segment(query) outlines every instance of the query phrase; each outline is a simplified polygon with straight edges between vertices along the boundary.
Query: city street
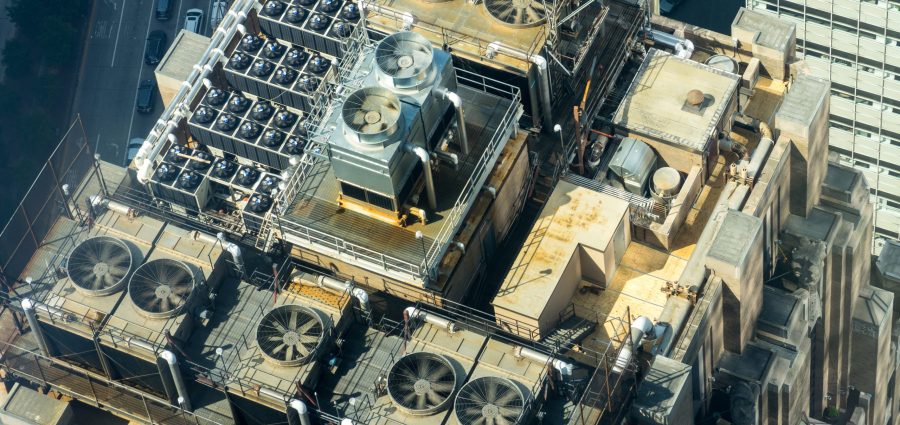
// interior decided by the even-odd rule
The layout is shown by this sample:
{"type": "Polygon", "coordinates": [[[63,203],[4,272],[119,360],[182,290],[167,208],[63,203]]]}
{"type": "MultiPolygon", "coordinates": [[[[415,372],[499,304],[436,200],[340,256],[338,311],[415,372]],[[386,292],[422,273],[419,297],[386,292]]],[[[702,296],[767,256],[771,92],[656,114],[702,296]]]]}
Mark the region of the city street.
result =
{"type": "Polygon", "coordinates": [[[143,114],[135,111],[137,88],[141,79],[153,79],[155,66],[145,65],[143,60],[145,41],[150,31],[163,30],[168,35],[167,50],[184,23],[184,12],[193,7],[204,10],[203,35],[209,35],[209,11],[211,0],[174,0],[171,19],[163,22],[155,20],[154,15],[157,0],[98,0],[94,2],[73,109],[73,114],[81,114],[88,139],[100,154],[103,160],[117,164],[124,164],[127,143],[132,138],[145,136],[165,108],[157,90],[155,108],[151,113],[143,114]]]}

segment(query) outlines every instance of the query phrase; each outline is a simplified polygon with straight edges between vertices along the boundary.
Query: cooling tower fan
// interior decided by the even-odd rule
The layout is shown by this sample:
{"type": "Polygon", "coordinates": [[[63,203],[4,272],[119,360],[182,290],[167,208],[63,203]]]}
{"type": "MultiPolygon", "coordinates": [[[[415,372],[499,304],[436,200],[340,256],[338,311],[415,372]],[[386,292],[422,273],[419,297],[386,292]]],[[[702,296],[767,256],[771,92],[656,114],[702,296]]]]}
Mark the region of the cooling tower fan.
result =
{"type": "Polygon", "coordinates": [[[389,86],[396,88],[414,88],[428,83],[433,57],[433,52],[431,42],[421,35],[411,32],[400,32],[387,37],[377,45],[375,53],[375,60],[379,70],[389,79],[389,86]]]}
{"type": "Polygon", "coordinates": [[[150,318],[167,318],[179,314],[191,298],[195,285],[193,274],[190,268],[185,264],[179,261],[170,259],[158,259],[147,262],[135,271],[129,283],[128,293],[133,303],[140,313],[150,318]]]}
{"type": "Polygon", "coordinates": [[[124,242],[116,238],[105,236],[95,236],[84,241],[74,248],[69,256],[67,266],[68,274],[78,292],[91,296],[100,296],[112,294],[120,290],[125,283],[133,262],[131,251],[124,242]]]}
{"type": "Polygon", "coordinates": [[[281,366],[296,366],[305,364],[314,359],[322,347],[329,325],[314,310],[303,306],[290,304],[274,308],[261,319],[257,327],[256,339],[257,343],[267,360],[281,366]]]}
{"type": "Polygon", "coordinates": [[[346,127],[357,135],[360,143],[380,145],[397,130],[401,112],[399,98],[388,90],[376,87],[368,87],[353,92],[346,100],[342,108],[342,116],[346,127]]]}
{"type": "Polygon", "coordinates": [[[454,368],[447,358],[436,354],[425,352],[415,352],[401,358],[391,367],[387,379],[387,391],[392,400],[397,407],[408,414],[418,416],[432,415],[445,409],[449,406],[452,395],[456,388],[457,378],[454,368]]]}
{"type": "Polygon", "coordinates": [[[454,405],[454,411],[459,423],[475,425],[517,425],[523,415],[525,403],[525,396],[519,387],[513,382],[508,379],[490,376],[473,379],[462,387],[456,397],[454,405]]]}
{"type": "Polygon", "coordinates": [[[546,9],[544,3],[540,0],[484,0],[484,5],[489,15],[504,25],[519,28],[533,27],[544,23],[546,16],[546,9]]]}

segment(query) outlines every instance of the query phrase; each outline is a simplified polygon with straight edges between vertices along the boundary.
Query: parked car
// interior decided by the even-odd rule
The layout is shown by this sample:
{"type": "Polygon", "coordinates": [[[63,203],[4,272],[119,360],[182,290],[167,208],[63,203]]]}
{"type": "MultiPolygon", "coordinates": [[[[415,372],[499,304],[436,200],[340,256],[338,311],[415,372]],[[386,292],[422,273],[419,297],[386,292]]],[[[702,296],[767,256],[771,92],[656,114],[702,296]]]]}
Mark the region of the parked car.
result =
{"type": "Polygon", "coordinates": [[[157,0],[155,15],[156,19],[160,21],[165,21],[171,19],[171,10],[173,6],[174,0],[157,0]]]}
{"type": "Polygon", "coordinates": [[[138,89],[136,101],[136,110],[141,113],[150,113],[154,108],[155,104],[156,84],[154,80],[149,79],[140,81],[138,89]]]}
{"type": "Polygon", "coordinates": [[[659,5],[661,14],[667,14],[671,12],[677,6],[683,1],[681,0],[660,0],[659,5]]]}
{"type": "Polygon", "coordinates": [[[213,31],[224,18],[228,8],[227,2],[222,0],[218,0],[213,3],[210,12],[210,27],[213,31]]]}
{"type": "Polygon", "coordinates": [[[143,138],[132,138],[130,142],[128,143],[126,151],[125,165],[127,166],[136,156],[138,152],[143,144],[144,140],[143,138]]]}
{"type": "Polygon", "coordinates": [[[188,31],[200,34],[202,30],[202,28],[204,13],[201,9],[195,8],[190,9],[186,12],[185,19],[184,29],[188,31]]]}
{"type": "Polygon", "coordinates": [[[147,37],[144,60],[147,65],[154,65],[158,64],[165,53],[166,50],[167,36],[165,32],[160,30],[156,30],[149,33],[148,38],[147,37]]]}

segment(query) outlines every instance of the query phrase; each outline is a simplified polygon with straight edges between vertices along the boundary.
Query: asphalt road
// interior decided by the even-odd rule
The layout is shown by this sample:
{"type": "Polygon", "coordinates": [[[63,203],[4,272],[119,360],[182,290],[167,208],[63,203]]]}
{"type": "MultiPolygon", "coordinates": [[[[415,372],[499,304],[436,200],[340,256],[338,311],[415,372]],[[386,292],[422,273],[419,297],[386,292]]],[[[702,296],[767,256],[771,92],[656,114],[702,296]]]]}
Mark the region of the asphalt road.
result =
{"type": "Polygon", "coordinates": [[[136,113],[135,106],[138,83],[143,79],[153,79],[155,66],[147,66],[143,60],[145,41],[150,31],[163,30],[168,35],[167,49],[184,24],[184,14],[188,9],[197,8],[204,10],[203,35],[211,33],[208,22],[211,0],[175,0],[171,19],[163,22],[156,20],[154,14],[156,0],[96,0],[94,4],[74,101],[73,114],[81,114],[87,137],[104,160],[116,164],[124,164],[127,142],[133,138],[146,136],[164,109],[158,90],[154,110],[149,114],[136,113]]]}

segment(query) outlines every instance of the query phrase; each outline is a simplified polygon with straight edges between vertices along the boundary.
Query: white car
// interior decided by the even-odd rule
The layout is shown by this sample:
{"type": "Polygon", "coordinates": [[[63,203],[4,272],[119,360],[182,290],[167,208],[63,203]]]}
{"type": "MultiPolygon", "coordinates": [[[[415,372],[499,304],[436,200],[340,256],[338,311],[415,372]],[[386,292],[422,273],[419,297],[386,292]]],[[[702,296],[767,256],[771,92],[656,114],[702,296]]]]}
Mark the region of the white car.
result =
{"type": "Polygon", "coordinates": [[[125,163],[126,166],[129,165],[137,154],[143,143],[145,139],[141,138],[134,138],[127,144],[125,163]]]}
{"type": "Polygon", "coordinates": [[[199,34],[201,34],[204,14],[203,10],[196,8],[187,10],[185,17],[185,21],[184,28],[185,30],[199,34]]]}

